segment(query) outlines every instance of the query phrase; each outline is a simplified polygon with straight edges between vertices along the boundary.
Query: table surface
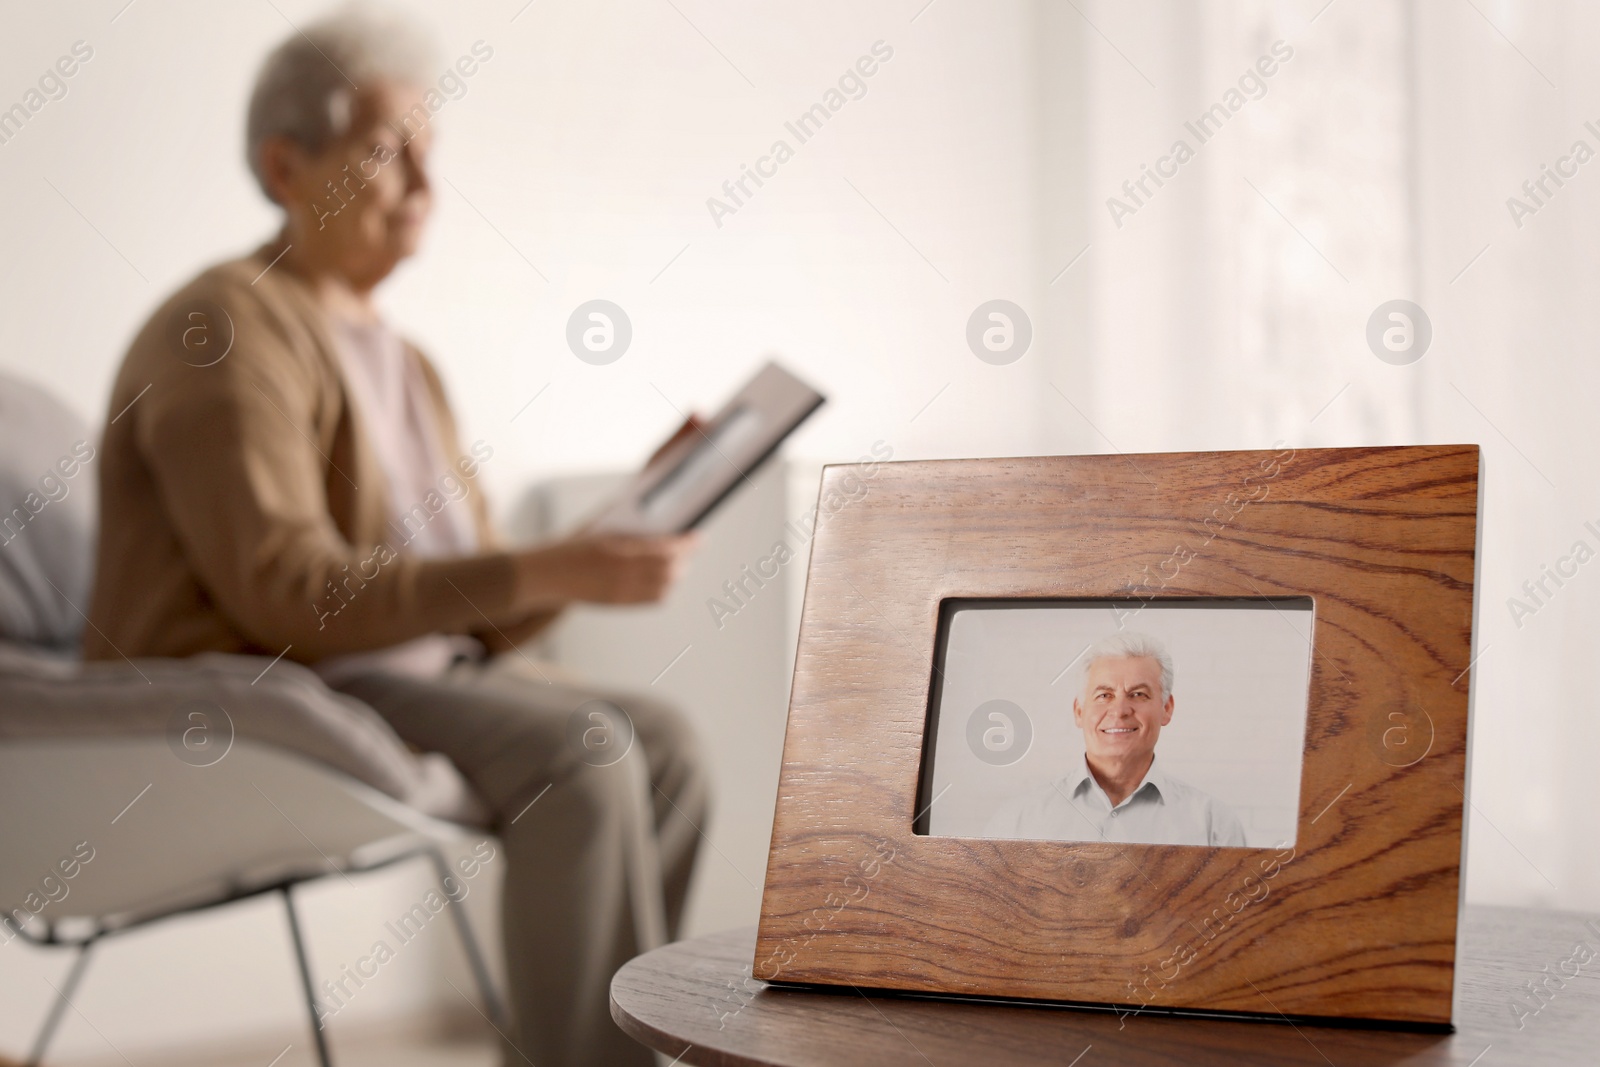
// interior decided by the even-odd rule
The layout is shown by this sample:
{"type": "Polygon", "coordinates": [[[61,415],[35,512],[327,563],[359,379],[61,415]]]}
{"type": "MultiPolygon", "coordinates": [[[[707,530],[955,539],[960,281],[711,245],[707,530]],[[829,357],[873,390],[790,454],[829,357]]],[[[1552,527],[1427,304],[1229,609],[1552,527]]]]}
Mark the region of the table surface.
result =
{"type": "Polygon", "coordinates": [[[1528,1067],[1600,1063],[1600,918],[1572,913],[1472,906],[1465,910],[1458,1029],[1448,1034],[1267,1022],[1143,1015],[1121,1019],[1113,1012],[1059,1006],[943,1000],[862,991],[772,987],[751,978],[755,929],[730,931],[669,945],[630,961],[613,978],[610,1009],[616,1022],[635,1039],[685,1064],[849,1067],[853,1065],[939,1067],[973,1063],[1087,1067],[1226,1064],[1230,1067],[1366,1067],[1370,1065],[1451,1065],[1455,1067],[1528,1067]],[[1525,984],[1560,972],[1581,942],[1595,954],[1587,963],[1567,963],[1579,976],[1543,984],[1546,999],[1535,999],[1525,984]]]}

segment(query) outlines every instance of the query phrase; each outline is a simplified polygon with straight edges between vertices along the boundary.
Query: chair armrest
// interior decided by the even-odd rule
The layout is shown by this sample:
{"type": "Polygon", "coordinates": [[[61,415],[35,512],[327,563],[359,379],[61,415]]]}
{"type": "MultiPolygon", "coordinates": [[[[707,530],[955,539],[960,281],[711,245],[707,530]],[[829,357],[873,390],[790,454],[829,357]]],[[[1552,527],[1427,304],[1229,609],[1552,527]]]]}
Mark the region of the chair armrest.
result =
{"type": "Polygon", "coordinates": [[[204,711],[220,751],[239,736],[282,748],[332,767],[425,814],[445,820],[483,826],[489,813],[455,768],[442,754],[413,754],[385,720],[366,704],[328,688],[315,673],[296,663],[249,656],[209,653],[190,658],[85,663],[7,642],[0,642],[0,741],[165,735],[179,745],[191,711],[204,711]]]}

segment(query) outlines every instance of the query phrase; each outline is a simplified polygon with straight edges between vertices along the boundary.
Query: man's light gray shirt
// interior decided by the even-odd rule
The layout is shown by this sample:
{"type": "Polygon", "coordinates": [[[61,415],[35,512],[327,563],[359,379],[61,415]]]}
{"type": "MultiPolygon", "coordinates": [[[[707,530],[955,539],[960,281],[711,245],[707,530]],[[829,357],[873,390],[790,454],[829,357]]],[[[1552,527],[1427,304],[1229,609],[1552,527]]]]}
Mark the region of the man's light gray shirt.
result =
{"type": "Polygon", "coordinates": [[[1246,842],[1242,824],[1230,809],[1206,793],[1164,773],[1158,760],[1154,760],[1142,781],[1121,803],[1113,806],[1083,760],[1079,769],[1034,791],[1003,803],[986,824],[984,836],[990,838],[1244,847],[1246,842]]]}

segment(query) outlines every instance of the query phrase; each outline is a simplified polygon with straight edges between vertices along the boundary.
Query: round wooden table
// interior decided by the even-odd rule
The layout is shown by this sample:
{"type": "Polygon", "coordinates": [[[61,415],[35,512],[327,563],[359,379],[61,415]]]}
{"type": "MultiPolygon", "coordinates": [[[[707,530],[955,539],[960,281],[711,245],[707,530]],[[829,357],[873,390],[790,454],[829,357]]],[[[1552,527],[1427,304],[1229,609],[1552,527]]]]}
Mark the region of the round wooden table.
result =
{"type": "Polygon", "coordinates": [[[962,1064],[1085,1067],[1225,1064],[1229,1067],[1365,1067],[1369,1065],[1450,1065],[1454,1067],[1531,1067],[1600,1063],[1600,919],[1569,913],[1477,907],[1467,908],[1457,1031],[1449,1034],[1146,1015],[1120,1019],[1115,1013],[1062,1007],[919,998],[845,988],[836,990],[771,987],[750,977],[755,930],[736,930],[669,945],[634,959],[617,973],[611,985],[611,1014],[632,1037],[682,1064],[802,1067],[955,1067],[962,1064]],[[1593,949],[1596,956],[1547,1000],[1533,1000],[1523,983],[1541,979],[1571,957],[1579,942],[1593,949]]]}

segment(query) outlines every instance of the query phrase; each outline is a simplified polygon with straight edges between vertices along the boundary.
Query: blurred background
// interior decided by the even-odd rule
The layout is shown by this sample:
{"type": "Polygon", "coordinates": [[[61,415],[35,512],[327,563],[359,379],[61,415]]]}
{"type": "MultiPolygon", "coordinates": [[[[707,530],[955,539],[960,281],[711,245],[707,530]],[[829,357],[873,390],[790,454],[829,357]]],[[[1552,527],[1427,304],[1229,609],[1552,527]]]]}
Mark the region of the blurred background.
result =
{"type": "MultiPolygon", "coordinates": [[[[435,117],[436,214],[424,248],[381,292],[386,315],[429,353],[444,375],[466,439],[493,445],[483,473],[505,526],[524,538],[561,528],[647,455],[690,409],[712,410],[770,353],[829,394],[829,403],[709,529],[707,546],[670,602],[647,611],[576,611],[548,641],[548,654],[619,685],[652,686],[691,710],[704,732],[719,797],[688,917],[690,934],[754,921],[758,910],[804,572],[800,561],[719,628],[705,601],[815,503],[817,467],[890,448],[895,459],[1444,442],[1481,443],[1485,475],[1468,899],[1591,909],[1600,906],[1600,839],[1591,815],[1600,730],[1587,663],[1600,627],[1600,563],[1532,603],[1523,589],[1581,539],[1600,549],[1594,422],[1597,244],[1600,233],[1600,10],[1574,0],[1053,0],[735,3],[702,0],[455,0],[401,5],[436,32],[442,59],[493,50],[435,117]],[[593,298],[623,307],[634,333],[623,359],[594,367],[565,347],[567,316],[593,298]],[[998,354],[969,344],[969,319],[991,299],[1015,303],[1032,339],[998,354]],[[786,128],[870,54],[878,66],[804,144],[786,128]],[[724,190],[783,139],[794,154],[736,201],[724,190]],[[1397,299],[1412,331],[1382,344],[1397,299]]],[[[265,52],[328,5],[304,0],[100,0],[48,5],[0,4],[0,110],[24,102],[25,119],[0,120],[0,368],[45,386],[98,426],[125,346],[159,300],[207,264],[254,249],[276,226],[242,159],[245,97],[265,52]],[[93,54],[35,111],[25,95],[78,41],[93,54]]],[[[273,1052],[304,1030],[279,914],[262,902],[160,926],[105,946],[55,1047],[63,1062],[112,1062],[189,1045],[273,1052]]],[[[433,948],[399,961],[340,1018],[339,1028],[450,1028],[463,968],[442,930],[433,948]]],[[[425,874],[398,870],[306,893],[313,958],[351,959],[418,893],[425,874]]],[[[0,948],[0,1050],[17,1051],[46,1008],[63,961],[15,942],[0,948]]]]}

